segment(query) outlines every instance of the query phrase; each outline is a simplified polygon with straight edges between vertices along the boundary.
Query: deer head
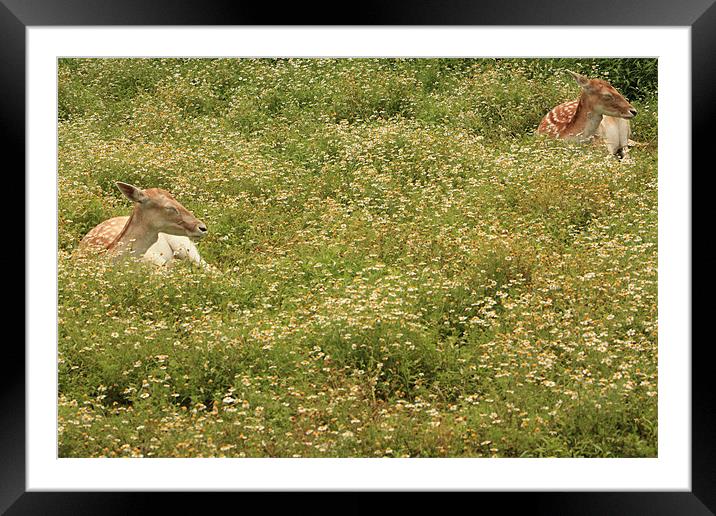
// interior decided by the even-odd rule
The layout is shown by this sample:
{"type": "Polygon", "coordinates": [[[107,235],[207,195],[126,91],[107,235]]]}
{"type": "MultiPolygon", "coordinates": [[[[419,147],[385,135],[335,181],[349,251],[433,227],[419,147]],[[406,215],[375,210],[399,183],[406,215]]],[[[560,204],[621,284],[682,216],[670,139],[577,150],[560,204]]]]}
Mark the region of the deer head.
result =
{"type": "Polygon", "coordinates": [[[597,114],[628,119],[633,118],[637,113],[636,109],[610,84],[606,81],[601,79],[590,79],[580,74],[567,70],[581,88],[582,93],[579,100],[583,102],[597,114]]]}
{"type": "Polygon", "coordinates": [[[185,236],[195,241],[204,237],[208,231],[206,225],[183,206],[168,192],[159,188],[153,188],[144,190],[129,184],[121,182],[116,182],[117,188],[128,198],[136,203],[132,216],[133,222],[140,224],[145,230],[158,233],[160,232],[178,236],[185,236]]]}

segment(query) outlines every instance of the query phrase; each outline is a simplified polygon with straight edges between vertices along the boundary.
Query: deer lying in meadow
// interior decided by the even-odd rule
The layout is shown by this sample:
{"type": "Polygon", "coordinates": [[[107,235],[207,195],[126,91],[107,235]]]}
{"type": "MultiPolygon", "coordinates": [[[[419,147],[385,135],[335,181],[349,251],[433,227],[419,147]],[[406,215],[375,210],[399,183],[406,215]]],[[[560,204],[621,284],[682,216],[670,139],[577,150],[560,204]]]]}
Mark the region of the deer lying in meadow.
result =
{"type": "Polygon", "coordinates": [[[612,86],[606,81],[599,79],[590,79],[582,75],[569,71],[581,89],[579,99],[561,104],[554,108],[544,117],[539,126],[537,132],[558,138],[573,139],[584,141],[596,136],[604,141],[610,153],[620,158],[625,156],[631,143],[629,119],[633,118],[637,113],[636,109],[612,86]]]}
{"type": "Polygon", "coordinates": [[[168,191],[157,188],[143,190],[127,183],[117,182],[117,186],[123,194],[135,203],[132,215],[111,218],[101,223],[91,230],[80,242],[80,249],[93,249],[104,250],[116,257],[128,255],[138,257],[159,265],[168,265],[175,259],[186,259],[203,267],[207,267],[206,262],[202,260],[193,242],[202,239],[207,233],[206,225],[178,202],[168,191]]]}

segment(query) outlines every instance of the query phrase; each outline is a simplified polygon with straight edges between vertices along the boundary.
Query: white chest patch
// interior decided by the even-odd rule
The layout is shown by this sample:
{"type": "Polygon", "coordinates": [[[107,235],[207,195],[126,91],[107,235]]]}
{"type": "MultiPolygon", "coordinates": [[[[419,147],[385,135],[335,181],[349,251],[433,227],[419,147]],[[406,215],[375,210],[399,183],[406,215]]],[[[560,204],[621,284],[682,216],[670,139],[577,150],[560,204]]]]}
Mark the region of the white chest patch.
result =
{"type": "Polygon", "coordinates": [[[627,148],[628,143],[628,139],[630,135],[630,124],[628,120],[621,118],[608,116],[604,116],[602,121],[597,130],[597,135],[602,138],[608,149],[611,154],[615,154],[627,148]]]}
{"type": "Polygon", "coordinates": [[[197,265],[204,267],[207,265],[200,255],[194,243],[188,237],[171,235],[160,233],[158,239],[143,255],[143,259],[159,266],[170,265],[172,261],[179,259],[187,260],[197,265]]]}

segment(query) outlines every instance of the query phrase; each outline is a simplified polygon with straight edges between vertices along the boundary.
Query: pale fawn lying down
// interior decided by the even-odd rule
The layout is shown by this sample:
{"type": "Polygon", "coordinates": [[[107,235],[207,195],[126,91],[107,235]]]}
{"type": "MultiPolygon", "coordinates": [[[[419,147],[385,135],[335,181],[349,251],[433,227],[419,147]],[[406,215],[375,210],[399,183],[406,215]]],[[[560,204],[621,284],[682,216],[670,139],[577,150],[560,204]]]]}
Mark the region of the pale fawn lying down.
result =
{"type": "Polygon", "coordinates": [[[634,143],[629,138],[631,132],[629,120],[637,114],[636,109],[612,86],[608,82],[601,79],[590,79],[582,75],[569,71],[580,87],[580,95],[578,99],[561,104],[552,109],[542,120],[536,132],[563,139],[573,139],[581,141],[597,138],[606,145],[610,153],[620,158],[625,157],[629,146],[634,143]]]}
{"type": "Polygon", "coordinates": [[[202,259],[194,243],[204,237],[207,232],[206,225],[178,202],[168,191],[157,188],[143,190],[127,183],[117,182],[118,187],[122,193],[135,203],[132,215],[111,218],[101,223],[91,230],[80,242],[80,250],[88,249],[103,250],[115,257],[130,255],[138,257],[157,265],[168,266],[176,259],[184,259],[208,269],[208,264],[202,259]]]}

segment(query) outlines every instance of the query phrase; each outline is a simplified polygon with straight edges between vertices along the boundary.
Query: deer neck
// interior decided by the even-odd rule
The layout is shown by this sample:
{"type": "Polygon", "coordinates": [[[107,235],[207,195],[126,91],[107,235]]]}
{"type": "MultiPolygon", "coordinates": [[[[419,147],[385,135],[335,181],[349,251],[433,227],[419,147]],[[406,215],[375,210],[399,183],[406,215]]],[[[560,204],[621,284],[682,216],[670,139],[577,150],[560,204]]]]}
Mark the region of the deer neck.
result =
{"type": "Polygon", "coordinates": [[[568,127],[568,133],[581,140],[589,139],[596,133],[598,128],[602,121],[603,115],[596,112],[593,106],[589,103],[584,94],[581,95],[574,117],[568,127]]]}
{"type": "Polygon", "coordinates": [[[129,254],[135,256],[141,256],[157,241],[159,232],[153,228],[143,216],[141,210],[136,206],[122,230],[115,239],[107,248],[112,252],[120,255],[129,254]]]}

